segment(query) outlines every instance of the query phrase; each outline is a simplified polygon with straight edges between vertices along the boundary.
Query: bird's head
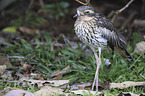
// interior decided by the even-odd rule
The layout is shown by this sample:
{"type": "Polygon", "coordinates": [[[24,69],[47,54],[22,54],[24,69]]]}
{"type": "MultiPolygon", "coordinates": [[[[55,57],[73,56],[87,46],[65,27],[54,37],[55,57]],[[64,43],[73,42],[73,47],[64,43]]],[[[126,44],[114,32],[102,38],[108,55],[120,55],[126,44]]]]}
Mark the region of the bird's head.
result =
{"type": "Polygon", "coordinates": [[[85,16],[91,16],[95,13],[93,8],[88,6],[81,6],[77,8],[77,14],[72,17],[76,18],[74,17],[85,16]]]}

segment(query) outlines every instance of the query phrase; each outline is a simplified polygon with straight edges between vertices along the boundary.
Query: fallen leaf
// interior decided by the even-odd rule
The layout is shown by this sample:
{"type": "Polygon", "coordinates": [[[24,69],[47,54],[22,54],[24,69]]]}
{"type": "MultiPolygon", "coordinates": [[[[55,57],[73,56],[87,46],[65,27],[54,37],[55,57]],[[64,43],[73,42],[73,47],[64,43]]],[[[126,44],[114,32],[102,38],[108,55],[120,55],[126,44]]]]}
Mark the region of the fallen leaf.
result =
{"type": "Polygon", "coordinates": [[[43,86],[43,83],[47,82],[44,80],[38,80],[30,79],[27,77],[23,77],[18,81],[23,82],[23,86],[27,86],[28,85],[27,82],[30,82],[30,84],[37,84],[39,89],[41,87],[43,86]],[[25,83],[25,81],[26,81],[26,82],[25,83]]]}
{"type": "Polygon", "coordinates": [[[32,93],[27,91],[21,90],[14,90],[10,91],[5,95],[3,96],[36,96],[32,93]]]}
{"type": "Polygon", "coordinates": [[[7,27],[2,30],[2,31],[11,33],[15,33],[16,35],[16,29],[18,28],[11,26],[9,27],[7,27]]]}
{"type": "Polygon", "coordinates": [[[88,94],[88,95],[89,96],[89,94],[92,94],[97,96],[98,95],[102,93],[102,92],[91,91],[87,90],[76,90],[74,91],[70,91],[73,92],[75,94],[79,94],[84,95],[83,91],[84,92],[88,94]]]}
{"type": "Polygon", "coordinates": [[[27,27],[22,27],[24,26],[20,27],[19,26],[18,30],[25,34],[30,34],[31,35],[35,34],[39,35],[40,33],[41,32],[37,29],[31,29],[27,27]]]}
{"type": "Polygon", "coordinates": [[[145,84],[145,82],[137,82],[129,81],[125,81],[127,82],[117,83],[110,83],[110,89],[113,88],[120,88],[121,89],[133,86],[144,86],[145,84]]]}
{"type": "Polygon", "coordinates": [[[45,81],[50,83],[52,83],[47,85],[56,86],[57,87],[58,86],[65,85],[63,84],[68,84],[69,82],[69,80],[54,80],[50,81],[45,81]]]}
{"type": "Polygon", "coordinates": [[[142,42],[137,43],[134,51],[136,53],[139,55],[144,54],[145,52],[145,41],[140,41],[142,42]]]}
{"type": "Polygon", "coordinates": [[[91,83],[86,83],[82,82],[84,83],[79,84],[81,83],[71,85],[70,87],[74,89],[75,90],[79,89],[84,90],[86,86],[87,87],[88,87],[92,85],[91,83]]]}
{"type": "Polygon", "coordinates": [[[0,73],[2,74],[5,70],[7,68],[6,65],[1,65],[0,68],[0,73]]]}
{"type": "Polygon", "coordinates": [[[67,96],[72,93],[64,93],[62,89],[58,88],[50,87],[51,86],[46,86],[42,88],[38,91],[34,93],[36,96],[58,96],[58,94],[65,94],[65,96],[67,96]]]}
{"type": "Polygon", "coordinates": [[[43,84],[47,85],[56,86],[60,86],[66,84],[70,83],[69,82],[69,80],[39,80],[29,79],[26,77],[24,77],[19,80],[20,82],[27,81],[28,82],[29,80],[30,84],[38,84],[38,88],[39,87],[43,86],[43,84]]]}
{"type": "Polygon", "coordinates": [[[116,95],[119,96],[125,96],[123,95],[127,96],[125,95],[129,96],[127,95],[132,96],[140,96],[140,95],[129,92],[122,92],[116,95]]]}

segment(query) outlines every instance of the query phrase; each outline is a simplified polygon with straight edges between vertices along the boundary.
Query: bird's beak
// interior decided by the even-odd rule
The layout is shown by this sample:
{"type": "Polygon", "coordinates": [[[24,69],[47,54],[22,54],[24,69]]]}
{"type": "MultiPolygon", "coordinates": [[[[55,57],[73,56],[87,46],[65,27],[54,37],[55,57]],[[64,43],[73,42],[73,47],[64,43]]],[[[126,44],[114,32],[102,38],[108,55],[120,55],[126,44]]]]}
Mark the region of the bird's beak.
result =
{"type": "Polygon", "coordinates": [[[77,14],[76,14],[72,17],[75,18],[77,17],[77,14]]]}

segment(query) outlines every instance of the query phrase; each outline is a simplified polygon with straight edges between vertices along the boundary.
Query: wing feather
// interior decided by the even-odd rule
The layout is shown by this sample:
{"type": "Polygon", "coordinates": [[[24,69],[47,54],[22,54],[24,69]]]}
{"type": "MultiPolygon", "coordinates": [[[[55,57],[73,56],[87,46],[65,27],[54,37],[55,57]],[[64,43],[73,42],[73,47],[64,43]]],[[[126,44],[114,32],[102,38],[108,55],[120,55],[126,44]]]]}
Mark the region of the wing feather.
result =
{"type": "Polygon", "coordinates": [[[97,13],[96,16],[97,17],[98,17],[96,21],[97,24],[96,25],[103,28],[106,28],[106,31],[102,31],[102,36],[106,39],[108,40],[108,45],[113,49],[114,46],[122,48],[126,46],[127,44],[127,43],[124,37],[119,33],[117,31],[111,22],[103,16],[97,13]]]}

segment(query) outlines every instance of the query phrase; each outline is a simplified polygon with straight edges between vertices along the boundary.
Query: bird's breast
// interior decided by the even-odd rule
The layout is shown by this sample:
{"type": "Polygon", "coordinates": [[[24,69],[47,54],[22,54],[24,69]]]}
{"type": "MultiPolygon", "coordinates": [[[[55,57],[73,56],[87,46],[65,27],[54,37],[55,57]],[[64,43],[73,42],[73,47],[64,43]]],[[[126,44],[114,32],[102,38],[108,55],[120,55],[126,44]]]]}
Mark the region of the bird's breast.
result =
{"type": "Polygon", "coordinates": [[[103,48],[107,46],[107,39],[103,38],[101,32],[104,30],[100,28],[102,27],[98,27],[96,24],[95,20],[92,20],[92,19],[88,21],[84,21],[84,20],[77,19],[74,26],[75,28],[75,32],[78,37],[79,37],[82,42],[92,47],[101,47],[103,48]]]}

